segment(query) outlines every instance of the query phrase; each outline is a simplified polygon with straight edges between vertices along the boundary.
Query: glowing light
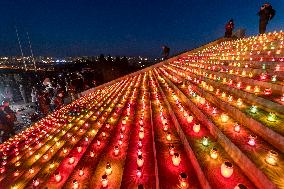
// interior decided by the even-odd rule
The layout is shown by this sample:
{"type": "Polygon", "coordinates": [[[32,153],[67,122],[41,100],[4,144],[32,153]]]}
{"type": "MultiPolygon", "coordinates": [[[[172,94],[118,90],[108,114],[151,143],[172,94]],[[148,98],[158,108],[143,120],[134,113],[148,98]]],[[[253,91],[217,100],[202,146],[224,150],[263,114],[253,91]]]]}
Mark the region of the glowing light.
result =
{"type": "Polygon", "coordinates": [[[271,122],[275,122],[276,120],[276,115],[277,114],[273,113],[270,112],[267,118],[267,120],[271,122]]]}
{"type": "Polygon", "coordinates": [[[136,174],[139,179],[142,175],[141,167],[138,167],[136,173],[136,174]]]}
{"type": "Polygon", "coordinates": [[[103,188],[107,188],[108,186],[108,180],[107,175],[103,175],[101,180],[102,186],[103,188]]]}
{"type": "Polygon", "coordinates": [[[243,103],[241,98],[238,98],[237,101],[237,106],[241,106],[243,103]]]}
{"type": "Polygon", "coordinates": [[[178,166],[179,166],[180,162],[181,162],[181,158],[179,153],[174,153],[174,155],[172,157],[172,161],[173,165],[178,166]]]}
{"type": "Polygon", "coordinates": [[[116,157],[119,153],[119,148],[120,147],[116,146],[114,148],[114,154],[116,157]]]}
{"type": "Polygon", "coordinates": [[[265,88],[264,93],[266,95],[271,95],[272,93],[272,92],[271,88],[265,88]]]}
{"type": "Polygon", "coordinates": [[[171,135],[172,134],[168,132],[166,138],[169,142],[170,141],[172,140],[171,135]]]}
{"type": "Polygon", "coordinates": [[[105,169],[105,173],[106,175],[110,175],[112,173],[112,169],[110,164],[108,161],[105,169]]]}
{"type": "Polygon", "coordinates": [[[83,168],[80,168],[79,171],[79,176],[83,176],[84,174],[83,168]]]}
{"type": "Polygon", "coordinates": [[[75,158],[72,156],[73,157],[69,157],[69,164],[73,164],[75,162],[75,158]]]}
{"type": "Polygon", "coordinates": [[[221,116],[221,120],[224,124],[225,123],[229,120],[229,116],[226,114],[222,114],[221,116]]]}
{"type": "Polygon", "coordinates": [[[240,132],[240,125],[237,123],[235,123],[234,126],[234,131],[238,133],[240,132]]]}
{"type": "Polygon", "coordinates": [[[139,133],[139,138],[142,139],[144,138],[144,134],[143,130],[140,130],[139,133]]]}
{"type": "Polygon", "coordinates": [[[180,188],[185,189],[189,187],[188,178],[187,174],[183,172],[181,174],[180,172],[179,178],[180,188]]]}
{"type": "Polygon", "coordinates": [[[257,113],[257,106],[253,105],[252,107],[251,105],[250,112],[254,114],[257,113]]]}
{"type": "Polygon", "coordinates": [[[58,182],[60,182],[62,177],[61,176],[59,172],[55,173],[55,180],[58,182]]]}
{"type": "Polygon", "coordinates": [[[209,144],[209,139],[206,135],[204,138],[203,136],[202,143],[204,146],[208,146],[209,144]]]}
{"type": "Polygon", "coordinates": [[[252,135],[250,135],[249,138],[248,144],[251,146],[255,146],[256,142],[255,141],[257,137],[258,136],[252,135]]]}
{"type": "Polygon", "coordinates": [[[169,151],[170,155],[174,155],[175,151],[175,148],[173,144],[172,143],[169,147],[169,151]]]}
{"type": "Polygon", "coordinates": [[[79,184],[77,180],[73,180],[73,184],[72,189],[78,189],[79,188],[79,184]]]}
{"type": "Polygon", "coordinates": [[[36,187],[40,184],[39,179],[34,179],[33,182],[33,186],[36,187]]]}
{"type": "Polygon", "coordinates": [[[199,133],[200,129],[200,124],[194,124],[193,126],[193,130],[195,133],[199,133]]]}
{"type": "Polygon", "coordinates": [[[210,151],[210,157],[213,159],[217,159],[218,155],[218,151],[216,147],[213,147],[210,151]]]}
{"type": "Polygon", "coordinates": [[[143,159],[142,155],[138,155],[137,159],[137,163],[138,167],[142,167],[144,163],[144,159],[143,159]]]}
{"type": "Polygon", "coordinates": [[[276,151],[272,150],[270,150],[267,155],[265,160],[268,164],[272,165],[276,165],[278,160],[278,153],[276,151]]]}
{"type": "Polygon", "coordinates": [[[193,121],[193,117],[192,116],[188,116],[187,118],[187,122],[190,123],[193,121]]]}
{"type": "Polygon", "coordinates": [[[233,173],[233,164],[227,161],[225,161],[221,166],[221,173],[223,177],[227,178],[231,177],[231,176],[233,173]]]}

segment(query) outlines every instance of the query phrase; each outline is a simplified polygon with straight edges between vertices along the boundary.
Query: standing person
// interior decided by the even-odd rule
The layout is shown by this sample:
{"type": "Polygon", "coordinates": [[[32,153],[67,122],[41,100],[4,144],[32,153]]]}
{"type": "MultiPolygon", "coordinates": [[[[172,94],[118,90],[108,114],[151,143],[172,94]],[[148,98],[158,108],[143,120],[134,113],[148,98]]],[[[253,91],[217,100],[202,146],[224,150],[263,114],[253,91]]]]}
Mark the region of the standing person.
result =
{"type": "Polygon", "coordinates": [[[37,113],[38,109],[38,93],[35,87],[33,87],[31,93],[31,98],[32,102],[35,106],[35,110],[37,113]]]}
{"type": "Polygon", "coordinates": [[[162,50],[163,50],[162,54],[163,56],[163,60],[167,59],[169,55],[170,51],[170,48],[164,45],[163,47],[162,45],[162,50]]]}
{"type": "Polygon", "coordinates": [[[234,28],[234,23],[232,18],[225,26],[225,37],[227,38],[231,38],[232,37],[232,33],[234,28]]]}
{"type": "Polygon", "coordinates": [[[17,120],[16,115],[16,113],[11,109],[9,105],[9,101],[8,100],[4,100],[2,106],[3,106],[2,108],[6,116],[6,123],[5,123],[8,127],[9,134],[14,135],[15,135],[15,121],[17,120]]]}
{"type": "Polygon", "coordinates": [[[264,3],[261,7],[259,13],[258,11],[259,21],[259,32],[260,34],[264,34],[266,32],[266,28],[269,21],[275,16],[275,12],[276,12],[269,3],[264,3]]]}
{"type": "Polygon", "coordinates": [[[19,89],[22,97],[24,101],[24,103],[27,103],[27,100],[25,90],[23,85],[21,84],[20,83],[19,89]]]}

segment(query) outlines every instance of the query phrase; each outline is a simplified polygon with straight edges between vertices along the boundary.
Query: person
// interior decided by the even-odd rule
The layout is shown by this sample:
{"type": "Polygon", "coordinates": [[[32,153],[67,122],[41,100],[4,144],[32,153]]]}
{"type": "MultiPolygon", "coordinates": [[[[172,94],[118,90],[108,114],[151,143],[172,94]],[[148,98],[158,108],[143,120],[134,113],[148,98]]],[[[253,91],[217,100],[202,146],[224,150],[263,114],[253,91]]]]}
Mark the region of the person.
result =
{"type": "Polygon", "coordinates": [[[7,115],[4,110],[4,106],[2,105],[0,105],[0,129],[3,133],[2,138],[2,142],[4,142],[9,138],[11,133],[12,133],[12,131],[8,125],[7,122],[7,115]]]}
{"type": "Polygon", "coordinates": [[[261,7],[259,13],[258,11],[259,21],[259,34],[264,34],[266,32],[266,28],[269,21],[275,16],[275,12],[276,12],[269,3],[264,3],[261,7]]]}
{"type": "Polygon", "coordinates": [[[170,51],[170,48],[164,45],[163,47],[162,45],[163,55],[163,60],[167,59],[169,55],[170,51]]]}
{"type": "Polygon", "coordinates": [[[35,110],[37,113],[38,109],[38,93],[36,88],[34,87],[32,87],[31,96],[32,103],[35,105],[35,110]]]}
{"type": "Polygon", "coordinates": [[[232,32],[234,28],[234,23],[232,18],[225,26],[225,31],[226,29],[225,33],[225,37],[227,38],[231,38],[232,36],[232,32]]]}

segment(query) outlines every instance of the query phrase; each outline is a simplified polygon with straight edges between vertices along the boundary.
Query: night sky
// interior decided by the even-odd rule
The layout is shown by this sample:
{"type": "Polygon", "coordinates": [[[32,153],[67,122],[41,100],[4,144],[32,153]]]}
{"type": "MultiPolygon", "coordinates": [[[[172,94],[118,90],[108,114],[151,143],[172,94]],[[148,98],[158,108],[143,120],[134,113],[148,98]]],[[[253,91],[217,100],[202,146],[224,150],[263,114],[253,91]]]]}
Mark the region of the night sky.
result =
{"type": "MultiPolygon", "coordinates": [[[[258,17],[256,14],[264,1],[254,0],[154,0],[102,0],[0,0],[0,20],[1,24],[0,29],[0,56],[7,55],[20,55],[20,50],[18,45],[14,26],[17,26],[23,45],[25,48],[24,53],[28,56],[28,44],[26,32],[29,32],[32,43],[35,56],[55,56],[59,57],[70,56],[97,55],[101,53],[115,55],[137,56],[138,55],[155,57],[160,56],[161,50],[161,46],[166,43],[171,49],[173,54],[202,45],[219,37],[223,36],[225,23],[232,17],[235,21],[236,28],[246,28],[248,35],[258,34],[258,17]]],[[[270,2],[276,10],[276,15],[268,27],[268,31],[271,31],[283,29],[284,23],[284,4],[283,0],[271,0],[270,2]]]]}

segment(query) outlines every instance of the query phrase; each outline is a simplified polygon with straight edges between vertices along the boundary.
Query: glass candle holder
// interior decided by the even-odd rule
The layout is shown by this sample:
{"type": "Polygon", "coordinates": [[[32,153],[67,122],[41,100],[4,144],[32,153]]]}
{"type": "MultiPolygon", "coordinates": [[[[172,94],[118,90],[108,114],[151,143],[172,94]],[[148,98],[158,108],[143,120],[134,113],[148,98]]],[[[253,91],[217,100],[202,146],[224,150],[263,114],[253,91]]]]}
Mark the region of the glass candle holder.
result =
{"type": "Polygon", "coordinates": [[[209,139],[206,135],[204,138],[203,136],[202,142],[203,146],[208,146],[209,144],[209,139]]]}
{"type": "Polygon", "coordinates": [[[249,138],[248,144],[251,146],[255,146],[256,142],[255,139],[256,141],[257,136],[253,135],[250,135],[249,138]]]}
{"type": "Polygon", "coordinates": [[[183,172],[179,174],[179,182],[180,188],[185,189],[189,187],[188,179],[188,175],[185,173],[183,172]]]}
{"type": "Polygon", "coordinates": [[[112,169],[110,164],[108,161],[105,169],[105,173],[106,175],[110,175],[112,173],[112,169]]]}
{"type": "Polygon", "coordinates": [[[193,130],[195,133],[199,133],[200,129],[200,124],[194,124],[193,126],[193,130]]]}
{"type": "Polygon", "coordinates": [[[271,165],[276,165],[278,160],[278,153],[276,151],[272,150],[270,150],[267,155],[265,159],[266,162],[271,165]]]}
{"type": "Polygon", "coordinates": [[[179,166],[180,162],[181,162],[181,158],[179,153],[174,153],[174,155],[172,157],[172,161],[173,165],[178,166],[179,166]]]}
{"type": "Polygon", "coordinates": [[[108,187],[108,180],[107,175],[103,175],[101,181],[103,189],[104,188],[108,187]]]}
{"type": "Polygon", "coordinates": [[[225,161],[221,166],[221,173],[223,177],[227,178],[231,177],[231,176],[233,173],[233,164],[228,161],[225,161]]]}
{"type": "Polygon", "coordinates": [[[137,163],[138,167],[142,167],[144,163],[144,159],[143,159],[142,155],[139,155],[137,158],[137,163]]]}
{"type": "Polygon", "coordinates": [[[210,157],[213,159],[217,159],[218,155],[218,151],[216,147],[213,147],[210,151],[210,157]]]}

